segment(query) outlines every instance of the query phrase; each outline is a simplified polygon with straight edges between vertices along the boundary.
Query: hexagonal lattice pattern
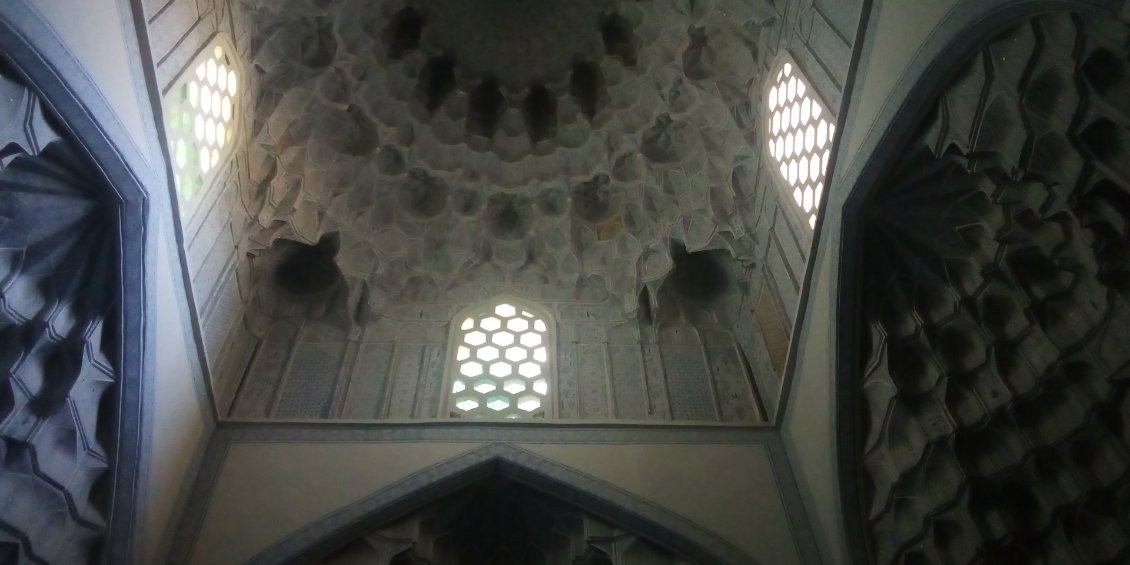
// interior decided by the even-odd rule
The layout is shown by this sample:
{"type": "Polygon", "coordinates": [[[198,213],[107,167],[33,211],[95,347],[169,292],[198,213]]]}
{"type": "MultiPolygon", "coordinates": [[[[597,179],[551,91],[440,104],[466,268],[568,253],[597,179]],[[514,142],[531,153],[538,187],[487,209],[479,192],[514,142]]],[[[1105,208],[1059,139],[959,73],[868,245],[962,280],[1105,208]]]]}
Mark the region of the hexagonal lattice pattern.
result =
{"type": "Polygon", "coordinates": [[[548,379],[548,326],[545,320],[532,312],[508,303],[503,303],[488,308],[459,322],[455,346],[455,374],[452,378],[451,391],[455,413],[464,416],[502,417],[512,419],[545,416],[550,386],[548,379]]]}
{"type": "Polygon", "coordinates": [[[239,90],[239,78],[234,68],[227,48],[218,42],[203,52],[187,74],[165,99],[165,116],[177,191],[184,200],[190,200],[211,184],[222,162],[231,154],[236,124],[235,117],[236,95],[239,90]]]}
{"type": "Polygon", "coordinates": [[[780,173],[791,189],[794,201],[808,216],[809,227],[815,227],[817,210],[824,186],[825,177],[836,126],[830,123],[822,104],[809,94],[809,87],[806,81],[791,63],[785,63],[775,76],[775,85],[770,89],[767,105],[772,117],[768,120],[769,134],[768,152],[777,160],[780,173]]]}

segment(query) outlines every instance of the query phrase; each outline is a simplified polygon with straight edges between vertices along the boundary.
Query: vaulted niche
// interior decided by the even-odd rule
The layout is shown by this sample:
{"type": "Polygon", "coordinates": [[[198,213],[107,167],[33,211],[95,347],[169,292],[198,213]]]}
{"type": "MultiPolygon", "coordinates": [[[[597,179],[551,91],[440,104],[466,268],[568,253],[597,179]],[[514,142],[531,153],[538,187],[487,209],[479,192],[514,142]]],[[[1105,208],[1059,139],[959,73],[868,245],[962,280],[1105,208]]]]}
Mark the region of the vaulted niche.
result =
{"type": "Polygon", "coordinates": [[[115,503],[116,475],[129,476],[131,461],[119,462],[118,435],[130,408],[121,391],[126,388],[123,339],[127,302],[139,307],[141,296],[125,296],[123,270],[123,205],[121,199],[50,108],[0,53],[0,376],[0,522],[0,563],[98,563],[106,560],[115,503]]]}
{"type": "MultiPolygon", "coordinates": [[[[249,0],[250,67],[258,70],[244,97],[254,102],[238,201],[247,211],[246,229],[237,235],[239,309],[230,334],[214,339],[221,412],[235,418],[390,420],[476,418],[757,424],[774,420],[825,176],[840,92],[813,53],[795,52],[783,21],[766,2],[728,2],[715,8],[686,10],[678,4],[616,0],[493,2],[407,0],[398,4],[325,0],[305,11],[267,0],[249,0]],[[544,311],[547,368],[553,364],[555,377],[521,377],[522,366],[542,350],[463,341],[461,314],[505,295],[544,311]],[[337,234],[332,261],[341,273],[330,291],[296,299],[271,277],[290,241],[314,247],[326,233],[337,234]],[[787,185],[790,168],[797,170],[798,186],[787,185]]],[[[478,327],[491,340],[509,335],[478,327]]]]}
{"type": "Polygon", "coordinates": [[[765,345],[752,324],[741,322],[743,309],[750,309],[748,291],[753,271],[742,265],[728,250],[716,249],[688,252],[681,242],[673,242],[671,249],[673,268],[667,278],[652,291],[642,294],[638,330],[648,369],[663,377],[667,392],[667,403],[652,401],[652,410],[669,410],[673,420],[718,419],[724,421],[766,421],[766,399],[776,400],[778,381],[763,370],[761,382],[755,377],[750,358],[762,359],[765,345]]]}
{"type": "Polygon", "coordinates": [[[651,565],[690,565],[694,563],[662,547],[657,541],[646,539],[620,526],[603,520],[558,499],[506,478],[497,477],[483,480],[394,522],[375,527],[368,533],[344,545],[318,561],[319,565],[341,565],[367,563],[385,563],[396,565],[610,565],[616,563],[637,563],[651,565]]]}
{"type": "Polygon", "coordinates": [[[991,40],[962,66],[922,122],[864,211],[862,256],[854,265],[862,275],[861,314],[845,331],[861,337],[854,350],[855,417],[841,423],[856,451],[859,483],[844,486],[857,494],[858,518],[866,524],[865,544],[872,563],[1123,563],[1130,557],[1130,236],[1130,117],[1126,88],[1130,27],[1113,17],[1062,13],[1023,22],[991,40]]]}

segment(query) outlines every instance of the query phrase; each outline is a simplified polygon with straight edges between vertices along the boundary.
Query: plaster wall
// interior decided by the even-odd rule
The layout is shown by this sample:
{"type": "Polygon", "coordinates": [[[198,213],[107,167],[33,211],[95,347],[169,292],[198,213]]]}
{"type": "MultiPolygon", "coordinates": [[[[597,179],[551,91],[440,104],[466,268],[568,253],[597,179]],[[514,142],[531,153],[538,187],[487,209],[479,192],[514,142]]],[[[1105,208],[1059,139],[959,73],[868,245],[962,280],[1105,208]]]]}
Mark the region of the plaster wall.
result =
{"type": "Polygon", "coordinates": [[[132,144],[154,170],[160,170],[161,153],[154,141],[152,114],[140,62],[136,32],[129,2],[114,0],[94,0],[79,2],[68,0],[27,0],[26,2],[49,23],[59,41],[68,49],[69,53],[57,55],[75,60],[98,88],[97,92],[80,93],[102,98],[115,112],[112,118],[128,137],[117,141],[132,144]]]}
{"type": "Polygon", "coordinates": [[[822,558],[825,563],[849,563],[847,547],[843,534],[842,517],[840,509],[836,452],[835,355],[834,278],[838,262],[833,252],[820,252],[813,267],[809,298],[804,314],[803,329],[793,338],[799,341],[795,349],[798,353],[781,422],[781,435],[789,454],[790,461],[815,533],[822,558]]]}
{"type": "Polygon", "coordinates": [[[524,448],[563,463],[598,479],[629,491],[656,504],[670,509],[736,545],[761,563],[785,565],[801,563],[796,534],[792,530],[780,488],[776,481],[772,458],[765,446],[735,445],[667,445],[645,444],[616,445],[520,444],[524,448]]]}
{"type": "Polygon", "coordinates": [[[244,562],[297,529],[415,472],[478,446],[474,443],[396,443],[392,444],[328,443],[250,443],[231,445],[210,498],[210,503],[192,553],[191,563],[206,564],[244,562]]]}
{"type": "MultiPolygon", "coordinates": [[[[380,489],[412,475],[428,476],[428,467],[483,445],[477,442],[420,442],[410,443],[356,442],[232,443],[220,468],[191,555],[191,563],[241,562],[295,533],[300,528],[320,521],[380,489]]],[[[807,533],[798,534],[791,521],[775,473],[777,464],[767,445],[750,444],[552,443],[533,442],[513,444],[674,513],[738,547],[760,563],[785,565],[800,562],[804,550],[796,545],[807,533]]]]}
{"type": "MultiPolygon", "coordinates": [[[[774,291],[791,327],[802,329],[792,336],[795,364],[785,383],[777,415],[796,481],[815,534],[821,561],[828,563],[848,563],[836,498],[834,371],[832,351],[835,302],[830,279],[836,271],[834,243],[823,242],[817,249],[817,256],[812,259],[812,232],[798,230],[795,215],[783,215],[784,210],[768,217],[774,218],[764,261],[765,283],[774,291]],[[805,269],[810,269],[808,286],[804,289],[805,269]]],[[[855,112],[844,116],[845,97],[854,95],[846,91],[851,58],[861,38],[856,36],[861,17],[867,19],[863,2],[816,1],[812,2],[787,2],[778,8],[784,14],[778,42],[788,50],[803,73],[836,116],[841,148],[846,144],[845,124],[855,112]]],[[[838,181],[833,170],[825,194],[823,227],[817,236],[828,240],[830,217],[836,215],[838,181]]],[[[917,3],[895,2],[904,13],[922,9],[917,3]]],[[[782,184],[772,177],[780,192],[782,184]]]]}
{"type": "MultiPolygon", "coordinates": [[[[179,511],[195,476],[205,446],[213,427],[212,411],[203,384],[203,375],[185,307],[156,308],[156,334],[157,352],[154,376],[152,456],[149,477],[150,483],[142,551],[142,563],[160,563],[168,534],[179,518],[179,511]]],[[[163,235],[170,236],[158,245],[155,275],[157,280],[156,299],[158,304],[175,305],[183,300],[183,285],[174,242],[169,234],[172,226],[162,226],[163,235]]]]}
{"type": "MultiPolygon", "coordinates": [[[[845,172],[856,159],[866,137],[871,134],[880,133],[886,124],[879,119],[885,104],[898,104],[902,100],[892,99],[900,84],[915,77],[904,76],[913,62],[922,59],[920,49],[934,33],[937,25],[957,3],[957,0],[942,0],[935,2],[913,2],[894,0],[875,0],[871,12],[871,18],[866,35],[866,47],[859,65],[855,91],[851,93],[852,110],[849,123],[841,131],[843,143],[836,167],[845,172]]],[[[985,2],[971,9],[978,10],[1001,2],[985,2]]]]}

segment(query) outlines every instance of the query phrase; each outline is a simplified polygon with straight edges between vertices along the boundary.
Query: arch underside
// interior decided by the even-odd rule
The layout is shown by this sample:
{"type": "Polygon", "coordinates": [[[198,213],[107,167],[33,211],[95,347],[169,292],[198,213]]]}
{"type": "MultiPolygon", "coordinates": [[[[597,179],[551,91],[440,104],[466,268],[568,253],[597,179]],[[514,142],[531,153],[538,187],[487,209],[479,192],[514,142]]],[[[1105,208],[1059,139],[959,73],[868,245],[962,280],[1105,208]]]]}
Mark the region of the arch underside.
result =
{"type": "Polygon", "coordinates": [[[845,488],[857,494],[872,563],[1121,563],[1130,557],[1130,229],[1130,27],[1112,16],[1061,12],[1023,21],[987,42],[946,85],[927,119],[909,130],[917,132],[863,210],[860,313],[849,330],[860,334],[856,420],[841,423],[853,427],[861,482],[845,488]]]}
{"type": "Polygon", "coordinates": [[[123,429],[136,429],[136,414],[123,399],[123,389],[136,390],[139,380],[124,383],[125,366],[137,370],[132,355],[123,350],[129,315],[123,295],[129,260],[123,258],[123,240],[138,231],[124,226],[129,207],[109,185],[71,131],[81,124],[61,125],[62,118],[41,92],[59,85],[30,83],[51,71],[30,54],[9,27],[0,27],[0,87],[0,376],[0,534],[0,561],[7,563],[84,563],[123,558],[130,553],[132,487],[120,489],[116,477],[131,474],[135,462],[119,467],[118,458],[135,447],[123,429]]]}

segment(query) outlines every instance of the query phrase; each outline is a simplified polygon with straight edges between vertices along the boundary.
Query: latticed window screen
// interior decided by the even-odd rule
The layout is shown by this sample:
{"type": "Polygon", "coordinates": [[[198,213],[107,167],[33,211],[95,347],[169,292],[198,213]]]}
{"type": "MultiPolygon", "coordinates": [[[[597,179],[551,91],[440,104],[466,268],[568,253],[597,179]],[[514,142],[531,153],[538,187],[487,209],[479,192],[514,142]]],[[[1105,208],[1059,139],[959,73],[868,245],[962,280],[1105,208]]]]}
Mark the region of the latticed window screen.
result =
{"type": "Polygon", "coordinates": [[[552,416],[554,377],[552,320],[546,313],[511,300],[496,300],[487,305],[464,312],[455,318],[450,344],[447,411],[451,416],[520,419],[552,416]]]}
{"type": "Polygon", "coordinates": [[[165,97],[165,118],[177,192],[184,201],[190,201],[198,194],[211,185],[218,171],[231,154],[236,134],[236,96],[240,87],[240,78],[233,63],[233,53],[229,42],[219,34],[197,57],[173,88],[165,97]]]}
{"type": "Polygon", "coordinates": [[[815,226],[819,204],[825,185],[825,177],[835,133],[835,128],[827,111],[817,99],[806,80],[792,63],[786,62],[778,69],[767,97],[767,106],[770,113],[768,143],[769,152],[776,161],[780,175],[792,191],[792,197],[798,207],[806,215],[810,228],[815,226]]]}

